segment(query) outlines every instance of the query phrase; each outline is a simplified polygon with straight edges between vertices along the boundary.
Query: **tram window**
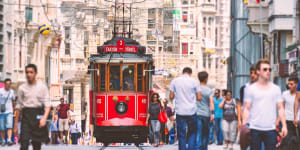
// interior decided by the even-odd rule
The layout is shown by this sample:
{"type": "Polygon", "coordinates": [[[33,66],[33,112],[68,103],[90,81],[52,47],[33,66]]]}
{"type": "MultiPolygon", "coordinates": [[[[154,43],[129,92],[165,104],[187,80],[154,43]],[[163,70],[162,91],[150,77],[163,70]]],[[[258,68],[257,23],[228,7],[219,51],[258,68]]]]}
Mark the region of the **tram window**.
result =
{"type": "Polygon", "coordinates": [[[110,66],[110,86],[109,84],[110,88],[110,91],[120,91],[120,65],[113,65],[115,66],[110,66]]]}
{"type": "Polygon", "coordinates": [[[123,75],[123,90],[126,91],[133,91],[135,90],[134,81],[134,65],[123,65],[122,69],[123,75]]]}
{"type": "Polygon", "coordinates": [[[137,91],[139,92],[143,92],[143,85],[142,87],[143,83],[143,64],[138,64],[137,67],[137,91]]]}
{"type": "Polygon", "coordinates": [[[105,72],[106,74],[105,69],[105,64],[101,64],[101,68],[100,72],[101,76],[100,74],[101,78],[100,81],[101,79],[100,83],[101,87],[100,91],[103,92],[105,92],[105,72]]]}

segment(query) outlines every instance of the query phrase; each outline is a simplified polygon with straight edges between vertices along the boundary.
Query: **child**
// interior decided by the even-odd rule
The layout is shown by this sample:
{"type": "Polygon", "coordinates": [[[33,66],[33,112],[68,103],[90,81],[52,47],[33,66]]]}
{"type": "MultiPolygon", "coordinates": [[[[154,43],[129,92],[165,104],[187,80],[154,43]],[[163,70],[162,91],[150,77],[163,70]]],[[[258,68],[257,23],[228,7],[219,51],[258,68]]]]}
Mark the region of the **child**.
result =
{"type": "Polygon", "coordinates": [[[80,130],[79,126],[75,123],[75,120],[71,120],[70,132],[71,136],[72,143],[73,145],[77,145],[78,141],[78,138],[80,138],[80,130]]]}
{"type": "Polygon", "coordinates": [[[50,126],[51,140],[52,144],[58,144],[58,137],[59,133],[57,123],[57,116],[54,116],[50,126]]]}

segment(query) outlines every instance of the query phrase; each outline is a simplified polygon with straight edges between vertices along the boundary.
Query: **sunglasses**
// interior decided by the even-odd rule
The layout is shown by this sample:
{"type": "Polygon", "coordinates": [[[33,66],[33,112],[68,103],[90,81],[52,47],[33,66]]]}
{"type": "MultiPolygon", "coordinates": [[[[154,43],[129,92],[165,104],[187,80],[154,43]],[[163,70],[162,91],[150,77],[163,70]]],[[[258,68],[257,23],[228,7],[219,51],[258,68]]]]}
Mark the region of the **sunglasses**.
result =
{"type": "Polygon", "coordinates": [[[270,72],[273,70],[270,68],[263,68],[263,71],[265,72],[269,71],[270,72]]]}
{"type": "Polygon", "coordinates": [[[159,98],[157,97],[152,97],[155,98],[159,98]]]}

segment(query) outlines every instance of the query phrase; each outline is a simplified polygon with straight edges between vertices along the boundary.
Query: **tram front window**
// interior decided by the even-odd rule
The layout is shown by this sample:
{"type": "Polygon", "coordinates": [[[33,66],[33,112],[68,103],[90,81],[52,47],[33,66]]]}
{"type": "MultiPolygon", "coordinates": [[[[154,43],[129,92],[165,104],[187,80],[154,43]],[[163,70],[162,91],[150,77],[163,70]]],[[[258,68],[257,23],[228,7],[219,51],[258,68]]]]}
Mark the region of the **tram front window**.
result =
{"type": "Polygon", "coordinates": [[[120,65],[116,65],[114,66],[110,66],[110,90],[113,91],[120,91],[120,65]]]}
{"type": "Polygon", "coordinates": [[[123,90],[126,91],[133,91],[135,90],[134,81],[134,66],[132,65],[123,65],[122,69],[123,75],[123,90]]]}

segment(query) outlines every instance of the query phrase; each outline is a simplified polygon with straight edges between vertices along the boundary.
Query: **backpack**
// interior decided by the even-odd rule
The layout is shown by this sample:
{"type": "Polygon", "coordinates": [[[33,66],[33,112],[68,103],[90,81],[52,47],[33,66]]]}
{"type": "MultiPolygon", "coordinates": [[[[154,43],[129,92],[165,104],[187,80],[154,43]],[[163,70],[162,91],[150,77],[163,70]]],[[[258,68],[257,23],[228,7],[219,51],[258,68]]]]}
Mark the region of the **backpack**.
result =
{"type": "Polygon", "coordinates": [[[243,105],[244,99],[244,92],[246,85],[243,85],[240,89],[240,100],[243,105]]]}

